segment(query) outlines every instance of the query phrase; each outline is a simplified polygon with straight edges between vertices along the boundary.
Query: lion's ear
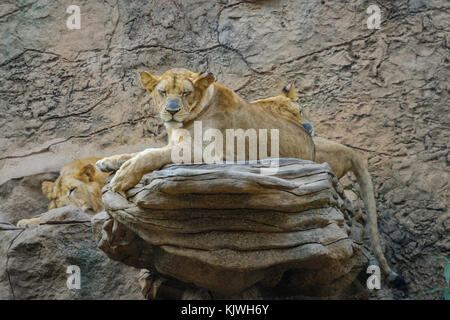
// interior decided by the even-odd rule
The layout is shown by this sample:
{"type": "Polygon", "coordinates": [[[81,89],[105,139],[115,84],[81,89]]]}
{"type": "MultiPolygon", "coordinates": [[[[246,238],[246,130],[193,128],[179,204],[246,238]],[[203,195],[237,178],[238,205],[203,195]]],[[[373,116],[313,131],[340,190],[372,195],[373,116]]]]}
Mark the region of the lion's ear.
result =
{"type": "Polygon", "coordinates": [[[215,78],[213,74],[214,73],[208,72],[207,73],[203,73],[198,76],[193,82],[195,86],[205,89],[209,87],[214,81],[215,83],[215,78]]]}
{"type": "Polygon", "coordinates": [[[78,177],[82,180],[88,182],[92,181],[95,175],[95,169],[93,165],[91,164],[87,164],[80,169],[78,173],[78,177]]]}
{"type": "Polygon", "coordinates": [[[148,72],[142,71],[144,72],[140,72],[140,79],[141,83],[146,90],[150,93],[152,92],[160,80],[158,76],[153,75],[148,72]]]}
{"type": "Polygon", "coordinates": [[[295,89],[295,85],[292,83],[289,84],[283,88],[282,93],[284,95],[293,101],[297,99],[297,94],[295,89]]]}
{"type": "Polygon", "coordinates": [[[50,181],[43,181],[41,187],[43,193],[48,199],[52,199],[53,198],[54,182],[50,181]]]}

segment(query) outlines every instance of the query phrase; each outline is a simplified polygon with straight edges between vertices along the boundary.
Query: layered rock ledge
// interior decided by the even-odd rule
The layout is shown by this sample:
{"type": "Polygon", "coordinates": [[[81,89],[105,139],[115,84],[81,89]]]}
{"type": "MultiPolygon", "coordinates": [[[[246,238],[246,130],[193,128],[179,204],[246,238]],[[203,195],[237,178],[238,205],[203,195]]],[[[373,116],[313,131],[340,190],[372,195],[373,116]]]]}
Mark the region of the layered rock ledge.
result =
{"type": "Polygon", "coordinates": [[[362,227],[354,216],[350,203],[346,198],[341,185],[326,163],[321,164],[295,159],[280,159],[280,168],[275,175],[260,175],[260,168],[267,166],[263,163],[167,165],[158,171],[145,175],[136,187],[123,194],[112,191],[109,184],[105,185],[103,196],[106,212],[96,215],[93,220],[93,228],[100,248],[111,258],[135,267],[148,269],[144,295],[148,298],[158,298],[156,279],[170,279],[179,290],[202,290],[200,296],[214,298],[248,298],[248,292],[257,292],[256,297],[284,297],[289,296],[331,298],[340,296],[351,284],[367,262],[362,246],[362,227]]]}

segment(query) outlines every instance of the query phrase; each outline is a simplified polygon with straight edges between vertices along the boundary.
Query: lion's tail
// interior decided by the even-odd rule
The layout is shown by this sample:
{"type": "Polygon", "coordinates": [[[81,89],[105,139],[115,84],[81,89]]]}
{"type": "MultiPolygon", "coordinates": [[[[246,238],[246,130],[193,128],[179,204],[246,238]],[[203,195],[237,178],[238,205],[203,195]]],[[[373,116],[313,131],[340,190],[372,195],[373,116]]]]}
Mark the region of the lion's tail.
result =
{"type": "Polygon", "coordinates": [[[367,212],[369,225],[370,239],[372,247],[375,257],[384,273],[388,276],[388,280],[391,285],[406,290],[407,286],[405,281],[403,278],[390,268],[384,255],[381,248],[378,230],[377,220],[376,205],[372,180],[367,168],[367,160],[360,155],[356,155],[353,159],[353,171],[360,187],[361,196],[365,205],[367,212]]]}

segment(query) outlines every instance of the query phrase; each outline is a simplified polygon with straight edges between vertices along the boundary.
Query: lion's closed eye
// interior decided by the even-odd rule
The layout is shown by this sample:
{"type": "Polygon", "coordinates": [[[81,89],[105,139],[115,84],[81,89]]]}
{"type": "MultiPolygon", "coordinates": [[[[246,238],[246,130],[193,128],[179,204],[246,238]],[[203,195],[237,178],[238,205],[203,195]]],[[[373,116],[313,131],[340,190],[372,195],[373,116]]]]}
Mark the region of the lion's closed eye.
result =
{"type": "Polygon", "coordinates": [[[68,194],[70,195],[74,194],[72,193],[78,188],[76,187],[72,187],[72,188],[68,190],[68,194]]]}

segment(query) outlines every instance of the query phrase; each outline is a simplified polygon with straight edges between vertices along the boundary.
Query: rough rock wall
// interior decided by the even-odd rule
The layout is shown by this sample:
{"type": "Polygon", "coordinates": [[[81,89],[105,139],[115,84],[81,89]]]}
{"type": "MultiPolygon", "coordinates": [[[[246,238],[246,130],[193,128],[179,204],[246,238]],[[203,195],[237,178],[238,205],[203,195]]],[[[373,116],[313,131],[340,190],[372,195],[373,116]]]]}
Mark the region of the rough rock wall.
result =
{"type": "Polygon", "coordinates": [[[56,180],[59,174],[58,172],[38,174],[35,175],[12,179],[0,185],[0,218],[15,224],[21,219],[25,219],[44,212],[48,210],[49,199],[42,193],[41,186],[42,182],[47,180],[51,181],[56,180]]]}
{"type": "Polygon", "coordinates": [[[103,252],[98,249],[91,231],[91,217],[75,207],[69,206],[51,210],[41,215],[41,224],[36,228],[21,229],[0,220],[0,300],[7,299],[123,299],[143,299],[138,283],[138,270],[120,263],[110,260],[103,252]],[[80,289],[68,289],[67,284],[68,279],[67,268],[72,265],[80,267],[80,289]]]}
{"type": "Polygon", "coordinates": [[[299,90],[301,102],[320,135],[367,151],[376,192],[382,235],[388,257],[394,266],[410,283],[413,291],[443,284],[442,268],[431,254],[440,252],[448,255],[450,250],[448,201],[449,77],[450,6],[446,0],[352,1],[256,1],[195,0],[189,1],[78,1],[81,11],[81,30],[68,30],[66,9],[73,1],[18,1],[6,0],[0,7],[0,184],[10,179],[56,170],[70,160],[94,154],[101,155],[127,150],[140,150],[145,145],[162,145],[166,134],[138,80],[137,71],[144,68],[158,74],[173,67],[212,71],[220,82],[231,87],[249,100],[277,94],[285,83],[293,81],[299,90]],[[368,6],[374,3],[381,7],[381,29],[369,30],[366,25],[368,6]]]}

